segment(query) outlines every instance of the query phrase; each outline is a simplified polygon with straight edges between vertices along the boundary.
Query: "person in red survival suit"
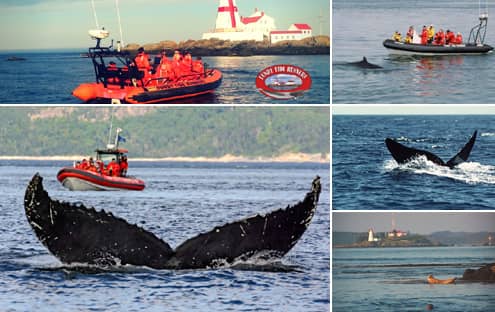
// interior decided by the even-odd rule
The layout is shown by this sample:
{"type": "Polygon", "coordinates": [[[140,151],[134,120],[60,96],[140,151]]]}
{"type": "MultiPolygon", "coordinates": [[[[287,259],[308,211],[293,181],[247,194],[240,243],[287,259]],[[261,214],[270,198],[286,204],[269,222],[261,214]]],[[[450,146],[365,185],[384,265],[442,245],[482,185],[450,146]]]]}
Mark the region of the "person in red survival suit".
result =
{"type": "Polygon", "coordinates": [[[195,73],[198,73],[203,74],[204,72],[204,65],[201,57],[199,56],[195,57],[197,58],[193,62],[192,68],[195,73]]]}
{"type": "Polygon", "coordinates": [[[152,68],[149,61],[149,55],[145,52],[143,47],[138,48],[138,54],[135,56],[134,61],[139,71],[145,72],[144,73],[144,77],[145,79],[149,76],[151,68],[152,68]]]}
{"type": "Polygon", "coordinates": [[[442,29],[440,29],[435,36],[434,43],[436,45],[444,45],[445,43],[445,35],[442,29]]]}
{"type": "Polygon", "coordinates": [[[463,38],[460,32],[458,32],[455,39],[455,44],[462,44],[463,42],[463,38]]]}
{"type": "Polygon", "coordinates": [[[84,158],[81,163],[79,168],[83,170],[87,170],[89,168],[89,164],[87,160],[84,158]]]}
{"type": "Polygon", "coordinates": [[[120,176],[120,168],[119,164],[115,161],[115,158],[112,158],[112,161],[108,164],[107,169],[108,175],[113,176],[120,176]]]}
{"type": "Polygon", "coordinates": [[[183,58],[179,50],[175,50],[172,59],[172,66],[175,76],[176,79],[182,76],[181,70],[180,65],[181,67],[182,58],[183,58]]]}
{"type": "Polygon", "coordinates": [[[446,35],[446,44],[455,44],[455,36],[454,32],[452,32],[449,30],[447,30],[446,35]]]}
{"type": "Polygon", "coordinates": [[[181,71],[183,75],[186,75],[191,73],[192,71],[192,57],[191,53],[186,51],[183,56],[182,61],[180,65],[181,71]]]}
{"type": "Polygon", "coordinates": [[[99,158],[96,162],[97,171],[103,175],[106,175],[106,172],[104,162],[100,159],[99,158]]]}
{"type": "Polygon", "coordinates": [[[421,44],[426,45],[428,42],[428,31],[426,27],[427,26],[423,26],[421,36],[421,44]]]}
{"type": "Polygon", "coordinates": [[[120,174],[123,178],[124,177],[127,175],[128,164],[127,160],[127,156],[123,155],[125,156],[122,156],[120,164],[120,174]]]}
{"type": "MultiPolygon", "coordinates": [[[[163,78],[169,80],[174,80],[175,78],[175,73],[173,68],[172,61],[168,60],[166,57],[162,58],[156,70],[155,77],[156,78],[163,78]]],[[[158,83],[162,83],[165,81],[161,80],[158,80],[158,83]]]]}
{"type": "Polygon", "coordinates": [[[89,166],[87,170],[94,172],[97,172],[97,170],[96,166],[92,157],[90,157],[89,162],[89,166]]]}

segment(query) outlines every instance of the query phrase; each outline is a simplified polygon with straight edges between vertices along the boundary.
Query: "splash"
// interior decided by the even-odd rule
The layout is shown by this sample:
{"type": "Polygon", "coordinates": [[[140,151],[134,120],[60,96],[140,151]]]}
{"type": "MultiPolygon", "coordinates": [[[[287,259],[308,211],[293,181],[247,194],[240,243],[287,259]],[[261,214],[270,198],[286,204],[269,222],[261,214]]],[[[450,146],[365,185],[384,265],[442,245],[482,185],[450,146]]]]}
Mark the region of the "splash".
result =
{"type": "Polygon", "coordinates": [[[383,168],[385,172],[402,171],[418,174],[426,174],[434,176],[449,178],[453,180],[460,181],[469,184],[495,184],[495,166],[483,165],[477,162],[466,162],[459,165],[452,169],[444,166],[440,166],[430,161],[424,156],[420,156],[404,164],[399,164],[394,160],[389,160],[384,163],[383,168]]]}

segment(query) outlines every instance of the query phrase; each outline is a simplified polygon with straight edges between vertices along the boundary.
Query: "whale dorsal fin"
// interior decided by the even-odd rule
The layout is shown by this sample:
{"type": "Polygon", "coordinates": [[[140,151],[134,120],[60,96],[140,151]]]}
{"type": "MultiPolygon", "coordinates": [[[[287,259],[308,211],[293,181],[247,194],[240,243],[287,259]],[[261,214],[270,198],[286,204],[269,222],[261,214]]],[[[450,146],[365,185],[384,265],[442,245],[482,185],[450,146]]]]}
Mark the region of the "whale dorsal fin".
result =
{"type": "Polygon", "coordinates": [[[449,160],[449,161],[445,164],[451,168],[460,164],[466,161],[468,161],[467,160],[474,145],[476,139],[477,133],[477,129],[473,134],[469,141],[466,144],[461,150],[461,151],[449,160]]]}

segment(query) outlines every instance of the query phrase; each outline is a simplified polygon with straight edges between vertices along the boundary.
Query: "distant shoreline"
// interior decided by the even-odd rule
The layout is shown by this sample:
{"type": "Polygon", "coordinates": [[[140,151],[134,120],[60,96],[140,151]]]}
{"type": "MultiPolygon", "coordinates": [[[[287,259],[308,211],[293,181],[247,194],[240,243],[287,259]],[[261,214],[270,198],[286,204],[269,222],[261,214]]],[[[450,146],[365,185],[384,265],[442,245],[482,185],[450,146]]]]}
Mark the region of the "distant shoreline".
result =
{"type": "MultiPolygon", "coordinates": [[[[237,162],[249,162],[254,163],[271,162],[282,163],[286,162],[299,163],[330,163],[329,154],[327,154],[322,158],[321,154],[289,153],[272,157],[250,157],[242,156],[226,155],[219,157],[184,157],[180,156],[174,157],[152,158],[138,157],[130,157],[129,161],[153,162],[156,161],[183,162],[210,162],[214,163],[237,162]]],[[[55,156],[0,156],[0,160],[24,160],[28,161],[30,160],[45,161],[43,160],[52,161],[73,161],[80,160],[85,157],[89,157],[89,155],[61,155],[55,156]]]]}

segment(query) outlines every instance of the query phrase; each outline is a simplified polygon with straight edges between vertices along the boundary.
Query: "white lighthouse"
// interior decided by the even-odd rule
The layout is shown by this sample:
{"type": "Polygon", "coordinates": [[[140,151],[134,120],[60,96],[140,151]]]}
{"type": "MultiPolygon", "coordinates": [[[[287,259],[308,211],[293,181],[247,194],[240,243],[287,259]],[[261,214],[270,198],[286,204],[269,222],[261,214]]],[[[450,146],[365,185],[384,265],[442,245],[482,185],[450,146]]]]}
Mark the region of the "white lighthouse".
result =
{"type": "Polygon", "coordinates": [[[370,228],[368,232],[368,242],[371,242],[375,241],[373,229],[370,228]]]}
{"type": "Polygon", "coordinates": [[[218,32],[223,32],[234,31],[238,28],[240,23],[240,19],[237,6],[234,0],[219,0],[219,6],[217,12],[216,24],[215,31],[218,32]]]}
{"type": "Polygon", "coordinates": [[[244,23],[240,17],[238,9],[235,0],[219,0],[219,3],[217,11],[217,16],[215,24],[215,28],[212,32],[203,33],[202,39],[210,39],[215,38],[223,40],[228,40],[237,41],[248,40],[263,41],[264,37],[264,33],[259,31],[252,31],[246,28],[244,23]]]}

